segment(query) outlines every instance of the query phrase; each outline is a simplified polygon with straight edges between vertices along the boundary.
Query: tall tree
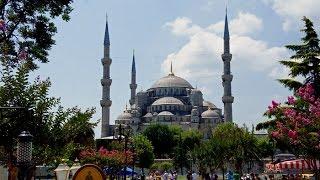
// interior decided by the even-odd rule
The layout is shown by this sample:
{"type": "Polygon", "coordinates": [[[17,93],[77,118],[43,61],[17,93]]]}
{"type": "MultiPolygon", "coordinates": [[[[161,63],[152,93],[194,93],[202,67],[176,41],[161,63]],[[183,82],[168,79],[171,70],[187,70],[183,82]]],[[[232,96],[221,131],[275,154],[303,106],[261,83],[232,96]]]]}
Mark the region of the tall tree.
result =
{"type": "Polygon", "coordinates": [[[193,150],[199,146],[202,138],[202,134],[199,131],[195,130],[188,130],[186,131],[181,131],[178,137],[177,143],[174,149],[174,153],[173,158],[174,164],[176,167],[180,167],[182,169],[183,167],[190,168],[190,166],[192,166],[194,156],[192,154],[193,150]]]}
{"type": "Polygon", "coordinates": [[[319,39],[317,34],[314,28],[311,20],[304,16],[303,19],[305,26],[301,31],[304,31],[305,36],[301,38],[302,43],[298,45],[288,45],[285,47],[291,50],[296,53],[289,58],[292,60],[284,61],[280,61],[280,63],[289,68],[290,72],[289,75],[292,79],[280,79],[279,81],[285,86],[292,90],[296,90],[304,84],[308,83],[312,83],[317,87],[315,87],[318,97],[320,94],[320,52],[319,39]],[[302,82],[297,81],[295,78],[301,76],[306,79],[302,82]]]}
{"type": "Polygon", "coordinates": [[[209,168],[214,169],[220,168],[224,172],[227,163],[233,164],[238,172],[242,174],[242,168],[244,164],[249,162],[253,160],[259,160],[258,152],[260,151],[257,147],[257,139],[245,128],[241,128],[236,125],[232,123],[224,123],[220,124],[214,129],[212,137],[210,138],[208,142],[202,144],[198,149],[196,153],[197,159],[209,168]],[[204,157],[208,157],[208,160],[200,160],[204,157]]]}
{"type": "Polygon", "coordinates": [[[153,148],[151,143],[145,136],[141,135],[137,135],[133,137],[134,150],[134,154],[138,161],[138,165],[142,170],[143,174],[144,172],[144,168],[150,168],[154,161],[154,157],[153,148]]]}
{"type": "Polygon", "coordinates": [[[153,125],[148,126],[143,133],[143,135],[147,137],[151,142],[153,147],[154,147],[154,152],[157,158],[161,158],[169,155],[172,151],[175,145],[174,133],[173,133],[167,125],[155,124],[151,124],[153,125]]]}

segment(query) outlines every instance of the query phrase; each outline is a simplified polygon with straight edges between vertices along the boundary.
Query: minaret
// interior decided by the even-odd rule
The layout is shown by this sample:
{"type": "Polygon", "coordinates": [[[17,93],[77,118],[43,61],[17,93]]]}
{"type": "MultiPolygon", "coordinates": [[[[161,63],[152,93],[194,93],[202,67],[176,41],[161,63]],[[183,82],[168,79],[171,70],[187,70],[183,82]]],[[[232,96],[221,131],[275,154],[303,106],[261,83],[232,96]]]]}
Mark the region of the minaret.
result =
{"type": "Polygon", "coordinates": [[[232,104],[234,100],[234,97],[232,96],[231,89],[231,82],[233,78],[233,76],[231,73],[230,67],[230,63],[232,58],[232,54],[230,54],[230,46],[229,41],[230,41],[228,25],[227,13],[227,9],[226,11],[225,19],[224,36],[224,54],[223,52],[222,57],[224,64],[224,72],[222,76],[222,82],[224,89],[224,94],[222,98],[222,102],[224,103],[224,121],[227,122],[232,122],[232,104]]]}
{"type": "Polygon", "coordinates": [[[136,90],[137,86],[136,81],[136,71],[135,62],[134,49],[133,52],[132,66],[131,73],[131,82],[130,86],[131,92],[131,97],[129,101],[130,105],[132,106],[135,102],[136,90]]]}
{"type": "Polygon", "coordinates": [[[104,56],[101,61],[103,66],[103,76],[101,80],[102,90],[102,99],[100,102],[102,109],[101,133],[101,137],[105,137],[110,135],[112,133],[108,132],[110,131],[110,107],[112,103],[110,99],[110,88],[112,81],[112,79],[110,79],[110,66],[112,62],[112,60],[110,57],[110,43],[108,27],[108,20],[106,20],[106,24],[104,40],[104,56]]]}

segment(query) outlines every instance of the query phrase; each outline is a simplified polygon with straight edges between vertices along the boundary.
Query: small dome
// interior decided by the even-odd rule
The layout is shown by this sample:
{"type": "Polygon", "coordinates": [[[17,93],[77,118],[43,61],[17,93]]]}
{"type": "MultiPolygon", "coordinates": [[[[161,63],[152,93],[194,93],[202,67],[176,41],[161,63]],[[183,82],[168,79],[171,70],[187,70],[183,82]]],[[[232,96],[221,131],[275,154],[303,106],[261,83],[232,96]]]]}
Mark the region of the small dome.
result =
{"type": "Polygon", "coordinates": [[[213,109],[217,108],[212,102],[208,101],[203,101],[203,106],[209,107],[213,109]]]}
{"type": "Polygon", "coordinates": [[[174,75],[173,74],[169,74],[169,75],[162,78],[157,81],[153,84],[151,88],[155,88],[168,87],[178,87],[189,88],[193,88],[189,82],[182,78],[174,75]]]}
{"type": "Polygon", "coordinates": [[[153,105],[184,105],[182,101],[176,98],[172,97],[165,97],[158,99],[151,104],[153,105]]]}
{"type": "Polygon", "coordinates": [[[148,118],[153,117],[153,116],[150,112],[145,115],[142,117],[148,118]]]}
{"type": "Polygon", "coordinates": [[[163,111],[159,113],[158,116],[173,116],[175,115],[168,111],[163,111]]]}
{"type": "Polygon", "coordinates": [[[219,115],[217,111],[216,113],[216,111],[209,108],[206,112],[205,110],[201,115],[202,118],[219,118],[219,115]]]}
{"type": "Polygon", "coordinates": [[[132,114],[126,111],[125,111],[117,117],[117,120],[131,120],[133,118],[132,114]]]}

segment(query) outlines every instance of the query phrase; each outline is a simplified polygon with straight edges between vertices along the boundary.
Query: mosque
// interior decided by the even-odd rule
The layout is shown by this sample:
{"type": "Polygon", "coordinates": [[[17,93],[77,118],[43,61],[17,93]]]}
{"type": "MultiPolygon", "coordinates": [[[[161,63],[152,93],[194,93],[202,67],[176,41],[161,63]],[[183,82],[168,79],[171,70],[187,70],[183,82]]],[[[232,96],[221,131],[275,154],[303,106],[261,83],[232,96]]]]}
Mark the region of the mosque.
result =
{"type": "Polygon", "coordinates": [[[108,26],[108,21],[106,24],[104,43],[104,56],[101,61],[103,66],[103,78],[101,79],[102,91],[102,99],[100,102],[102,109],[102,118],[101,137],[112,136],[120,125],[123,127],[129,128],[135,133],[142,131],[151,124],[156,123],[171,125],[179,125],[183,130],[192,129],[197,129],[201,131],[206,139],[210,135],[211,131],[218,123],[227,122],[232,122],[232,109],[233,97],[231,93],[231,82],[233,77],[230,68],[230,63],[232,56],[230,53],[228,21],[226,13],[225,19],[224,36],[224,52],[222,58],[224,65],[224,73],[222,76],[222,82],[224,90],[224,94],[222,98],[224,105],[224,111],[216,106],[211,102],[203,99],[203,94],[199,89],[195,88],[186,80],[174,74],[171,63],[170,73],[156,81],[150,88],[145,91],[136,92],[137,85],[136,80],[136,74],[135,57],[133,53],[131,76],[131,83],[129,84],[131,95],[129,102],[130,106],[125,109],[115,120],[115,125],[110,125],[110,109],[112,102],[110,98],[110,88],[112,81],[110,77],[110,68],[112,60],[110,57],[110,44],[108,26]]]}

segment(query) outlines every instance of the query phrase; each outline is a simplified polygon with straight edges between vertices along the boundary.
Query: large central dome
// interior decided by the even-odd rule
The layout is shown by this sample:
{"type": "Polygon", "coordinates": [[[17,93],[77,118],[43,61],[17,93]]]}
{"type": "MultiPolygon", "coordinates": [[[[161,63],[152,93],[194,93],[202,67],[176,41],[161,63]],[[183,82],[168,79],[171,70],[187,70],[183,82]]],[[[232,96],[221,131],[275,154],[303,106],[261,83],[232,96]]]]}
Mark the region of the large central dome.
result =
{"type": "Polygon", "coordinates": [[[170,74],[160,79],[153,84],[151,88],[155,88],[172,87],[176,87],[191,88],[191,89],[193,88],[189,82],[184,79],[174,75],[175,74],[170,74]]]}

